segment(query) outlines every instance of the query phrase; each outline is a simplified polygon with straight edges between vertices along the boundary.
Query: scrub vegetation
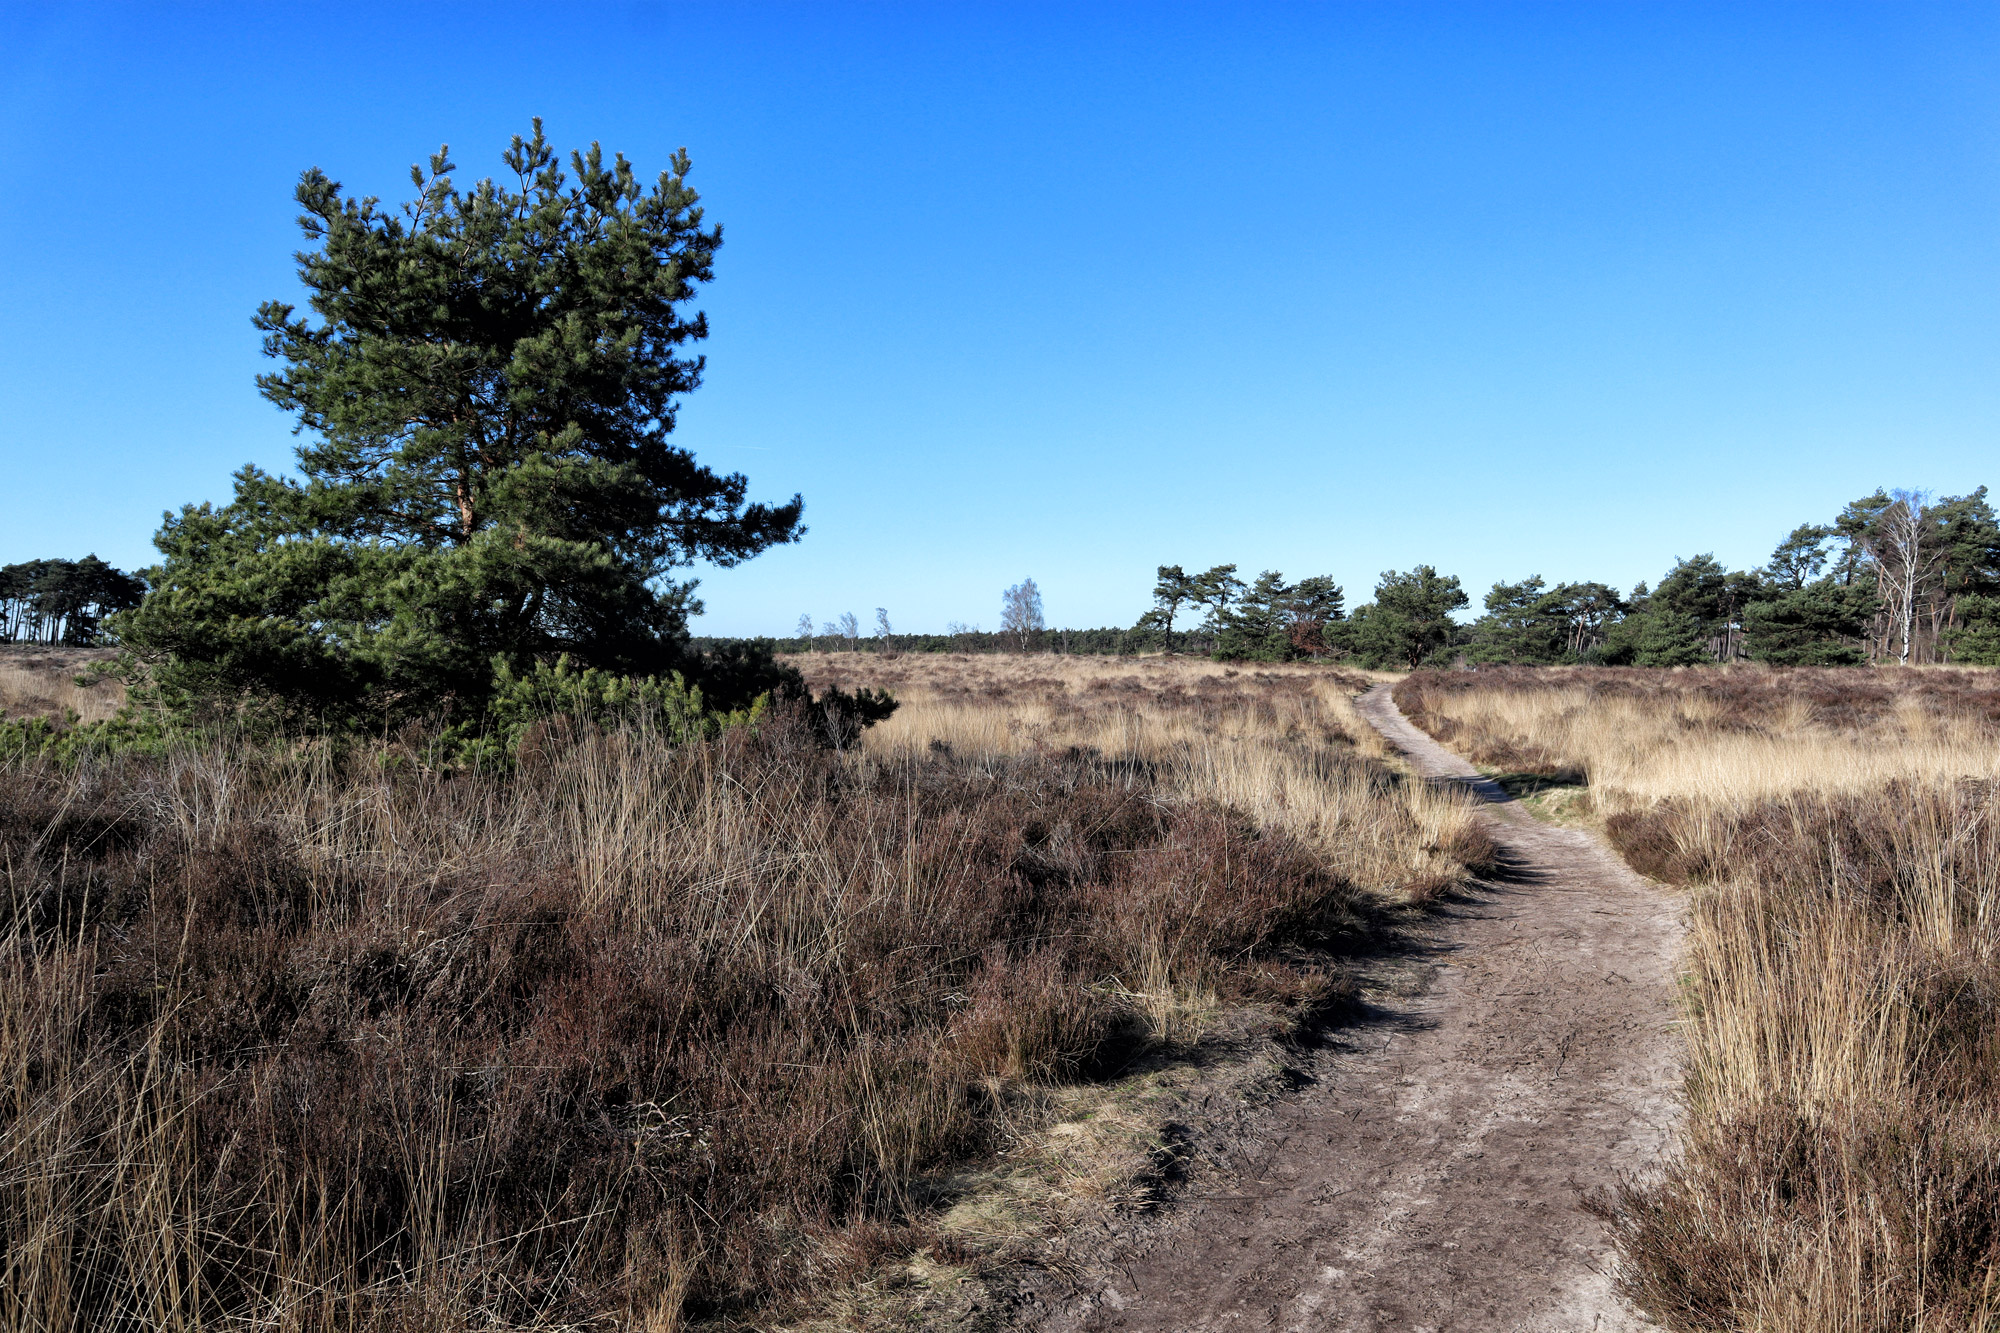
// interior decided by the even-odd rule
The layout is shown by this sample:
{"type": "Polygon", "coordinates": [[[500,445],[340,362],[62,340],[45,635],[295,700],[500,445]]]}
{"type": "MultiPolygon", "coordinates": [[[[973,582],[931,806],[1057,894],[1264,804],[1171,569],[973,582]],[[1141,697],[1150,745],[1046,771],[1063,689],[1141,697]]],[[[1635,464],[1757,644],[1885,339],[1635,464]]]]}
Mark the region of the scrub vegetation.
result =
{"type": "Polygon", "coordinates": [[[0,718],[39,719],[62,722],[72,718],[84,724],[108,721],[125,705],[127,695],[121,682],[108,672],[116,655],[108,651],[27,645],[0,645],[0,718]]]}
{"type": "Polygon", "coordinates": [[[1988,1329],[2000,1314],[2000,812],[2000,676],[1976,670],[1738,670],[1670,672],[1598,669],[1416,673],[1395,690],[1400,707],[1435,736],[1495,770],[1587,785],[1589,812],[1636,869],[1688,890],[1691,916],[1686,986],[1687,1112],[1680,1154],[1662,1175],[1603,1201],[1623,1245],[1628,1294],[1670,1328],[1691,1330],[1988,1329]]]}
{"type": "Polygon", "coordinates": [[[470,186],[441,148],[398,209],[309,170],[299,178],[301,306],[271,300],[254,316],[273,366],[257,387],[300,428],[295,472],[239,471],[230,498],[171,511],[152,567],[126,575],[92,556],[0,568],[0,1329],[420,1330],[772,1324],[926,1264],[969,1273],[1008,1251],[961,1227],[968,1164],[993,1163],[1045,1130],[1064,1089],[1106,1086],[1204,1051],[1246,1014],[1281,1039],[1320,1025],[1352,996],[1345,960],[1496,858],[1467,795],[1402,777],[1352,704],[1377,667],[1581,662],[1411,676],[1396,693],[1411,717],[1516,783],[1569,786],[1636,867],[1692,891],[1687,1144],[1671,1170],[1604,1203],[1626,1245],[1628,1290],[1677,1329],[1975,1329],[2000,1321],[2000,968],[1995,968],[2000,692],[1985,673],[1861,665],[2000,661],[2000,525],[1985,497],[1879,491],[1793,533],[1758,571],[1680,559],[1656,588],[1497,583],[1470,625],[1459,579],[1426,565],[1386,573],[1353,611],[1332,576],[1159,566],[1151,607],[1131,630],[1050,630],[1034,578],[1006,589],[996,632],[896,635],[887,611],[800,622],[791,641],[695,641],[696,565],[730,566],[805,536],[803,498],[762,501],[675,441],[678,406],[705,373],[699,309],[722,242],[678,153],[652,181],[596,145],[563,157],[535,126],[470,186]]]}
{"type": "Polygon", "coordinates": [[[1320,1021],[1349,994],[1341,959],[1489,856],[1468,803],[1400,778],[1371,755],[1348,698],[1366,679],[1306,668],[1237,674],[1208,663],[887,658],[876,679],[833,678],[826,659],[804,663],[813,690],[892,685],[910,701],[873,731],[833,732],[798,698],[704,734],[673,733],[658,711],[548,717],[525,728],[505,764],[440,765],[434,736],[414,727],[387,741],[178,735],[159,753],[13,758],[0,773],[7,968],[0,972],[0,1326],[21,1329],[461,1329],[774,1320],[918,1255],[976,1264],[976,1241],[939,1230],[955,1165],[988,1159],[1036,1132],[1050,1090],[1192,1051],[1219,1016],[1254,1007],[1282,1028],[1320,1021]]]}

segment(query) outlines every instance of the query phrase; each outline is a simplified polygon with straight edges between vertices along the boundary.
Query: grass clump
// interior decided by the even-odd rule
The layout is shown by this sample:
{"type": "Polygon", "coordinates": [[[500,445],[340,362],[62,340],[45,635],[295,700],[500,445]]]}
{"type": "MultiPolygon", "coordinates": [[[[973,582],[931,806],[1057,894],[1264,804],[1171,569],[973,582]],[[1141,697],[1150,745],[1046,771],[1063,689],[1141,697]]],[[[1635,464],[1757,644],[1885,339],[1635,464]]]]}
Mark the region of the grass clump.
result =
{"type": "Polygon", "coordinates": [[[1632,1183],[1603,1204],[1623,1248],[1626,1292],[1670,1328],[1693,1330],[1986,1330],[2000,1322],[2000,793],[1992,777],[2000,731],[2000,679],[1985,671],[1560,671],[1420,674],[1397,691],[1409,711],[1474,756],[1539,747],[1548,767],[1586,771],[1607,835],[1638,870],[1689,890],[1686,1112],[1680,1151],[1658,1178],[1632,1183]]]}
{"type": "MultiPolygon", "coordinates": [[[[707,1318],[771,1320],[940,1237],[941,1181],[1007,1141],[1029,1091],[1115,1073],[1137,1052],[1192,1040],[1213,1008],[1255,1003],[1305,1022],[1345,994],[1337,953],[1368,933],[1381,904],[1309,837],[1187,788],[1132,757],[1079,750],[980,751],[951,744],[835,750],[823,719],[796,702],[702,739],[562,718],[526,727],[507,769],[429,766],[418,735],[376,748],[172,743],[160,755],[15,760],[0,770],[0,1070],[0,1325],[24,1329],[259,1327],[306,1330],[571,1327],[605,1321],[662,1330],[707,1318]]],[[[1384,772],[1382,837],[1431,838],[1384,772]]],[[[1412,843],[1400,863],[1429,870],[1478,848],[1412,843]]]]}

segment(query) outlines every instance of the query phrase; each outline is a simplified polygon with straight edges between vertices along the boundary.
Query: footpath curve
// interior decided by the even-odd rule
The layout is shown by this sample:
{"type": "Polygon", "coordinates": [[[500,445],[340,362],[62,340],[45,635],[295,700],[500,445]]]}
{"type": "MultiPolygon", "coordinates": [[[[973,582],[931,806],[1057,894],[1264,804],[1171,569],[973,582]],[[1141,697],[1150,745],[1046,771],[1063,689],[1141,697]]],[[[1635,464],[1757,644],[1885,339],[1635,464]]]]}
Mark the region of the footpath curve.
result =
{"type": "Polygon", "coordinates": [[[1682,933],[1677,906],[1588,833],[1540,824],[1466,763],[1415,729],[1381,685],[1361,697],[1360,710],[1424,778],[1463,783],[1483,798],[1509,872],[1444,911],[1426,947],[1432,974],[1411,996],[1378,1002],[1375,1019],[1339,1034],[1306,1065],[1313,1084],[1272,1107],[1253,1144],[1232,1153],[1229,1168],[1204,1171],[1156,1224],[1074,1250],[1066,1293],[1023,1315],[1022,1324],[1049,1333],[1205,1333],[1209,1330],[1556,1333],[1650,1328],[1612,1292],[1613,1255],[1602,1225],[1581,1207],[1582,1198],[1656,1162],[1677,1117],[1679,1054],[1673,1027],[1673,971],[1682,933]]]}

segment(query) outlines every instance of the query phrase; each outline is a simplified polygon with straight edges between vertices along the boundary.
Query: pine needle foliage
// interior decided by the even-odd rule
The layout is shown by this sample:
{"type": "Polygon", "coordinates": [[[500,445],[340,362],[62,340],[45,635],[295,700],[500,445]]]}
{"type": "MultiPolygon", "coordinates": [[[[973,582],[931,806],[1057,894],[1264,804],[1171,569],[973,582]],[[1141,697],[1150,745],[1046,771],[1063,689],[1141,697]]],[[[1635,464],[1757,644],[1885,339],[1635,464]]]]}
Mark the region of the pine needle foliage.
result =
{"type": "Polygon", "coordinates": [[[745,476],[716,474],[671,440],[678,398],[701,383],[706,317],[687,308],[712,271],[722,232],[704,220],[683,150],[649,188],[621,155],[608,164],[598,144],[570,156],[566,174],[538,122],[502,156],[512,183],[486,179],[461,190],[446,149],[410,172],[417,195],[398,210],[350,194],[318,168],[305,172],[296,193],[308,248],[297,256],[309,312],[269,301],[254,318],[277,369],[257,380],[262,395],[297,418],[299,480],[244,467],[228,505],[190,505],[164,523],[152,597],[120,627],[125,641],[167,657],[181,688],[254,689],[324,713],[410,714],[448,699],[481,700],[493,689],[495,661],[518,673],[567,653],[580,668],[657,675],[682,661],[695,584],[669,574],[700,559],[728,566],[801,535],[802,502],[749,503],[745,476]]]}

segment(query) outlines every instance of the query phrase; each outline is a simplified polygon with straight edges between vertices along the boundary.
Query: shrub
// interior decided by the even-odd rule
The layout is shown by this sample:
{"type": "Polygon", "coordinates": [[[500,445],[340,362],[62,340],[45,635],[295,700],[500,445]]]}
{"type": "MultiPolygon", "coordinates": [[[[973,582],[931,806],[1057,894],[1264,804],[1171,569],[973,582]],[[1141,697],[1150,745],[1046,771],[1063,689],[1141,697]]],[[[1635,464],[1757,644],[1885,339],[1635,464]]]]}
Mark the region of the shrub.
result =
{"type": "Polygon", "coordinates": [[[430,1329],[718,1314],[784,1301],[922,1236],[916,1202],[925,1174],[998,1143],[1017,1087],[1117,1070],[1141,1044],[1186,1036],[1184,997],[1232,991],[1311,1014],[1344,992],[1338,971],[1297,952],[1365,925],[1367,905],[1300,845],[1205,803],[1167,800],[1142,777],[1081,756],[877,761],[836,754],[798,701],[772,706],[756,727],[713,727],[684,685],[655,693],[560,670],[518,692],[531,705],[555,692],[565,708],[523,728],[511,772],[443,771],[333,747],[173,747],[161,757],[84,763],[16,762],[0,774],[0,860],[9,969],[0,975],[0,1249],[7,1266],[0,1302],[15,1327],[184,1327],[256,1318],[294,1329],[430,1329]],[[684,735],[616,719],[633,706],[685,721],[684,735]]]}

